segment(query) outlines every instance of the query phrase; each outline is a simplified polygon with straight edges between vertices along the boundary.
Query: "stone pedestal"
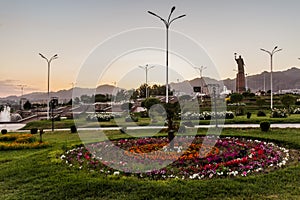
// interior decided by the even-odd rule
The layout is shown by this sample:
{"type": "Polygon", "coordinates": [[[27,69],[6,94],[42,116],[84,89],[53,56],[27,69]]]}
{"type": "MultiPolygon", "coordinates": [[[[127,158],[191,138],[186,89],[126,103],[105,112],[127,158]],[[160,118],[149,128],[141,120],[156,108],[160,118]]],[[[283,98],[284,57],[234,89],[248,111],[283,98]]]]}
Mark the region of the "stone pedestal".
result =
{"type": "Polygon", "coordinates": [[[236,92],[238,93],[242,93],[246,91],[245,84],[245,76],[244,72],[239,72],[238,74],[237,72],[236,81],[236,92]]]}

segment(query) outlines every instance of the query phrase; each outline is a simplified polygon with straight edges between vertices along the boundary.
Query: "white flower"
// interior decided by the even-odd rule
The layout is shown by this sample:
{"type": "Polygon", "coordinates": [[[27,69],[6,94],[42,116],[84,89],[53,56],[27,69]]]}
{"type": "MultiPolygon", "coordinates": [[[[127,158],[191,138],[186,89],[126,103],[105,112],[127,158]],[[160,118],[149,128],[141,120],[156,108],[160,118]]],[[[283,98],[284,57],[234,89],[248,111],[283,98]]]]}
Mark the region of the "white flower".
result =
{"type": "Polygon", "coordinates": [[[223,174],[223,172],[217,172],[217,175],[222,176],[223,174]]]}
{"type": "Polygon", "coordinates": [[[116,176],[120,175],[120,172],[119,171],[116,171],[112,174],[116,176]]]}

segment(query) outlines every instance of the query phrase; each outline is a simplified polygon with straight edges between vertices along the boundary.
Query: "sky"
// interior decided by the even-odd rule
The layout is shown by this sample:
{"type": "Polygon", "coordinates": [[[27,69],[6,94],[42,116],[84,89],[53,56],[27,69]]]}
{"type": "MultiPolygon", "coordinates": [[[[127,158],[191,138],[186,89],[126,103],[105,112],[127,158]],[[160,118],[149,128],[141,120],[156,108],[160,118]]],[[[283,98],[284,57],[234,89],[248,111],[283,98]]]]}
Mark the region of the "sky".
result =
{"type": "Polygon", "coordinates": [[[94,87],[100,84],[114,84],[126,88],[137,87],[145,81],[145,72],[139,66],[151,65],[156,66],[148,72],[148,84],[165,83],[165,26],[159,19],[147,13],[148,9],[166,19],[172,6],[176,6],[173,17],[186,13],[186,17],[174,21],[170,26],[169,39],[169,83],[199,77],[199,73],[193,67],[206,66],[203,76],[226,79],[236,77],[233,69],[237,69],[233,54],[237,53],[243,57],[245,64],[245,70],[250,76],[265,71],[270,71],[269,63],[271,58],[259,48],[271,50],[276,46],[283,49],[274,56],[274,71],[281,71],[293,67],[300,67],[300,44],[300,26],[298,26],[300,1],[296,0],[250,0],[213,0],[209,1],[199,0],[172,1],[146,0],[105,0],[54,0],[50,1],[32,0],[0,0],[0,96],[21,95],[21,85],[24,85],[24,94],[31,92],[47,92],[47,62],[37,54],[41,53],[49,58],[57,53],[59,58],[52,61],[50,71],[50,90],[55,91],[71,88],[74,83],[77,87],[94,87]]]}

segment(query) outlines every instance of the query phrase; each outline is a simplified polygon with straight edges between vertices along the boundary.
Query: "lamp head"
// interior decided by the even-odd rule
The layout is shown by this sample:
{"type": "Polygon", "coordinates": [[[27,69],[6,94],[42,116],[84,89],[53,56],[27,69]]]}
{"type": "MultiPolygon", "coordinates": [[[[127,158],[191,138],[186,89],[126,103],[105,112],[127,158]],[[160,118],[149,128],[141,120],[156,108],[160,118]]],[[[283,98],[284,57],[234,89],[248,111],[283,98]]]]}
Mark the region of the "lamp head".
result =
{"type": "Polygon", "coordinates": [[[171,9],[171,13],[173,13],[176,7],[174,5],[171,9]]]}
{"type": "Polygon", "coordinates": [[[39,54],[42,58],[47,59],[45,56],[40,53],[39,54]]]}

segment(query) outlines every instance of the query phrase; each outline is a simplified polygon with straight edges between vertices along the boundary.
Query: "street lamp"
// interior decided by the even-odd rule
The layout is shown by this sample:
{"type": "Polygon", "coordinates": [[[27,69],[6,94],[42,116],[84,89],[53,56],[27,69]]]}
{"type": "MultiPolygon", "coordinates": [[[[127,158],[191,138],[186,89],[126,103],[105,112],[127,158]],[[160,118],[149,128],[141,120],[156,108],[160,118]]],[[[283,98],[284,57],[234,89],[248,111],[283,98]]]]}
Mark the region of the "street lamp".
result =
{"type": "Polygon", "coordinates": [[[269,54],[270,56],[270,66],[271,70],[270,77],[270,83],[271,99],[271,109],[273,109],[273,85],[272,80],[273,64],[273,55],[277,52],[281,51],[283,49],[278,49],[278,46],[275,46],[271,52],[267,50],[261,48],[260,50],[265,52],[269,54]]]}
{"type": "Polygon", "coordinates": [[[49,91],[50,83],[50,67],[51,61],[58,58],[58,55],[56,54],[49,59],[45,57],[45,56],[40,53],[39,54],[40,56],[47,61],[48,73],[48,84],[47,95],[48,93],[47,100],[47,119],[49,119],[49,106],[50,98],[49,94],[50,95],[49,91]]]}
{"type": "Polygon", "coordinates": [[[149,94],[148,96],[148,70],[149,70],[155,67],[156,66],[149,66],[147,63],[146,66],[139,66],[140,68],[145,70],[146,82],[145,81],[146,85],[146,93],[145,97],[148,98],[149,94]]]}
{"type": "Polygon", "coordinates": [[[201,84],[202,82],[201,83],[202,75],[203,70],[207,68],[207,67],[202,66],[200,67],[194,67],[194,69],[199,70],[200,81],[200,85],[199,86],[201,87],[200,91],[201,95],[203,93],[201,84]]]}
{"type": "Polygon", "coordinates": [[[175,7],[174,5],[171,9],[170,13],[167,20],[164,19],[158,15],[150,11],[148,11],[148,13],[162,20],[165,25],[166,29],[166,103],[168,103],[168,88],[169,90],[168,81],[168,50],[168,34],[169,28],[172,22],[173,22],[178,19],[187,16],[184,14],[185,15],[181,15],[172,19],[171,20],[171,16],[175,9],[175,7]]]}
{"type": "Polygon", "coordinates": [[[20,110],[22,110],[22,100],[24,91],[24,87],[28,86],[26,85],[16,85],[19,86],[21,88],[21,92],[20,103],[20,110]]]}
{"type": "Polygon", "coordinates": [[[246,73],[245,76],[245,81],[246,93],[248,90],[247,77],[248,75],[249,77],[250,73],[246,73]]]}

